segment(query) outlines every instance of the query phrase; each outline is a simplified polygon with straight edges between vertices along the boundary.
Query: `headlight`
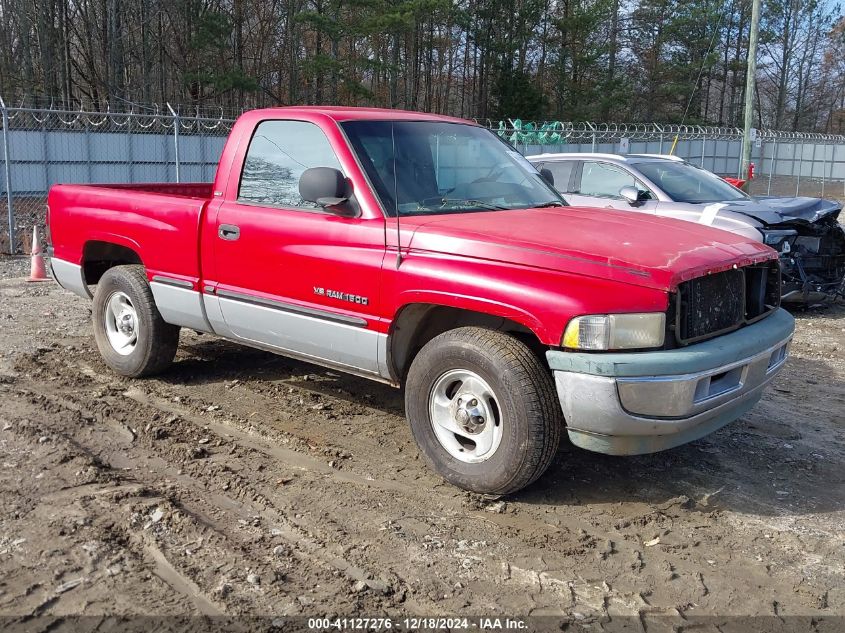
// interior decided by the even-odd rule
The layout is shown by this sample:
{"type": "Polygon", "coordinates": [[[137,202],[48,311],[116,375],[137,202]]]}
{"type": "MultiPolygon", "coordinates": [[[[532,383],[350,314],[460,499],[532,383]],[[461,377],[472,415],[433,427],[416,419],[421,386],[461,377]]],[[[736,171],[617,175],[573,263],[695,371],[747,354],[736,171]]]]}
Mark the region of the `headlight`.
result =
{"type": "Polygon", "coordinates": [[[567,325],[562,342],[563,346],[571,349],[594,350],[632,349],[660,347],[664,342],[666,317],[665,313],[633,313],[631,314],[594,315],[573,318],[567,325]]]}
{"type": "Polygon", "coordinates": [[[789,252],[791,248],[790,238],[797,236],[797,231],[793,230],[774,230],[758,229],[762,235],[764,244],[771,246],[777,250],[783,252],[789,252]]]}

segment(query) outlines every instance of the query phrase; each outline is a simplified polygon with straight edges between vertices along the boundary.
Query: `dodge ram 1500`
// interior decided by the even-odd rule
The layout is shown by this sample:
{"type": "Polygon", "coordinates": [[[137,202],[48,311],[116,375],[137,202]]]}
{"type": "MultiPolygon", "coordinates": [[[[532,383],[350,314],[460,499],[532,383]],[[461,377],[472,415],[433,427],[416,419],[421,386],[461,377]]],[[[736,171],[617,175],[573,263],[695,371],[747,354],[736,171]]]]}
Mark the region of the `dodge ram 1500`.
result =
{"type": "Polygon", "coordinates": [[[294,107],[251,111],[237,120],[223,152],[213,184],[57,185],[50,190],[48,206],[53,275],[62,287],[93,301],[93,335],[106,364],[119,374],[136,378],[162,372],[173,361],[182,327],[403,387],[410,428],[424,456],[446,480],[466,489],[490,493],[512,493],[537,479],[551,463],[563,432],[579,447],[610,454],[638,454],[670,448],[708,434],[749,411],[784,363],[794,326],[792,317],[779,307],[780,281],[776,251],[757,241],[706,226],[621,212],[571,207],[522,156],[488,130],[463,120],[410,112],[352,108],[294,107]]]}

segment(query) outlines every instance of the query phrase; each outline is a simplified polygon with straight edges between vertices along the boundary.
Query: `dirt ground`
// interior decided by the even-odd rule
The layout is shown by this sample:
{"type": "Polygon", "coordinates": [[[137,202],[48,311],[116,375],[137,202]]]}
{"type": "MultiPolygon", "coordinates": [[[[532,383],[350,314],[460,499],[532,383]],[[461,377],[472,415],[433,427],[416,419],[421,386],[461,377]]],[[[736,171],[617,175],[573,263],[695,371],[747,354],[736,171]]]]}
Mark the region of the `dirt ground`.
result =
{"type": "Polygon", "coordinates": [[[462,492],[439,479],[422,462],[403,416],[402,393],[390,388],[184,330],[175,367],[157,379],[129,380],[115,376],[102,364],[92,339],[89,304],[50,283],[25,284],[26,259],[0,258],[0,613],[5,623],[33,624],[33,616],[184,615],[547,616],[594,630],[611,630],[614,622],[632,625],[624,630],[662,630],[648,624],[667,615],[686,623],[699,616],[712,617],[694,630],[729,630],[730,617],[761,616],[765,631],[804,615],[811,630],[844,630],[845,602],[845,307],[800,312],[790,362],[752,413],[708,438],[664,453],[630,458],[606,457],[564,445],[549,473],[519,495],[500,500],[462,492]]]}

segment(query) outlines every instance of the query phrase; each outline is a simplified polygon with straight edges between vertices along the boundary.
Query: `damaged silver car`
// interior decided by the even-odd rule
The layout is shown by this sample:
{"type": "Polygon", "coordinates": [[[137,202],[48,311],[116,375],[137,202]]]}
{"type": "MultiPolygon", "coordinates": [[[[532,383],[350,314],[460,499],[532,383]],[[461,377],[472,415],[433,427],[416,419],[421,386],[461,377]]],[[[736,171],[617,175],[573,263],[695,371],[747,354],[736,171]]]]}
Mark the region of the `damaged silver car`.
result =
{"type": "Polygon", "coordinates": [[[673,156],[559,153],[536,155],[527,157],[554,185],[569,203],[576,206],[602,207],[653,214],[711,225],[764,242],[780,252],[783,286],[782,302],[802,304],[818,303],[845,294],[845,232],[838,220],[842,205],[834,201],[810,198],[751,197],[713,174],[673,156]]]}

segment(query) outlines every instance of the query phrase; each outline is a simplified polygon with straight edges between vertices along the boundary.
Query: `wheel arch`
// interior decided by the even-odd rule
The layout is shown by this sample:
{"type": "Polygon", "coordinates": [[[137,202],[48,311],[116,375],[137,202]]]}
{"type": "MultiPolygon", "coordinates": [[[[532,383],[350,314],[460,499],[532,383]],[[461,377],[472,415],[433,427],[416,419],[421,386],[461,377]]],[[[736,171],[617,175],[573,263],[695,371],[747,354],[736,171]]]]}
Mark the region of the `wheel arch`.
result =
{"type": "Polygon", "coordinates": [[[136,264],[144,266],[144,262],[140,256],[137,244],[120,240],[102,239],[104,240],[89,240],[84,244],[81,262],[85,284],[94,285],[98,283],[104,273],[115,266],[136,264]]]}
{"type": "Polygon", "coordinates": [[[389,370],[397,382],[403,383],[413,360],[422,347],[436,336],[452,329],[469,326],[476,326],[509,334],[525,343],[545,363],[544,353],[548,346],[543,343],[541,336],[530,319],[522,318],[516,314],[504,315],[478,309],[474,309],[439,303],[421,301],[404,304],[397,312],[391,324],[387,345],[387,361],[389,370]]]}

